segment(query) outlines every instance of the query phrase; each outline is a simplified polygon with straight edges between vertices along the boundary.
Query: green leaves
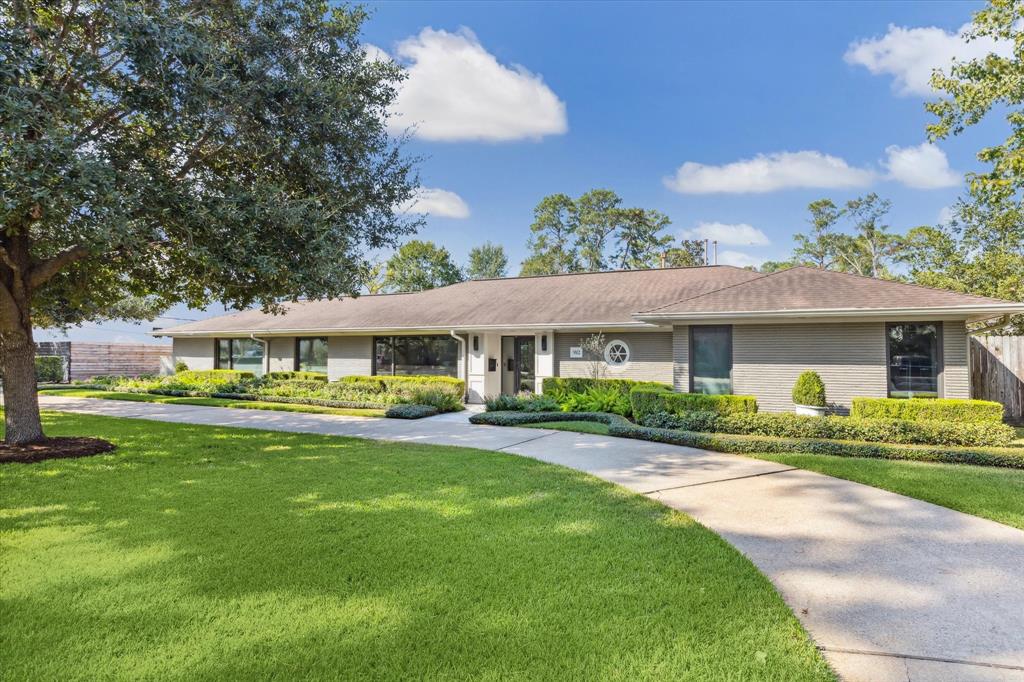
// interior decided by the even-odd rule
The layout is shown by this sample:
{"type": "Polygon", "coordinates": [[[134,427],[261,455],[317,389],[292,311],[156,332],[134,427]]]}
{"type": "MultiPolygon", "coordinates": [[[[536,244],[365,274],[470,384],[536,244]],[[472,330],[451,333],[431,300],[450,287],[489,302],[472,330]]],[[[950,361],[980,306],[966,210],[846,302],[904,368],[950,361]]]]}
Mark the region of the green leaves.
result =
{"type": "Polygon", "coordinates": [[[436,246],[433,242],[417,240],[413,240],[402,245],[387,262],[383,283],[386,289],[395,292],[417,291],[450,285],[464,280],[462,273],[452,259],[451,255],[446,248],[436,246]]]}

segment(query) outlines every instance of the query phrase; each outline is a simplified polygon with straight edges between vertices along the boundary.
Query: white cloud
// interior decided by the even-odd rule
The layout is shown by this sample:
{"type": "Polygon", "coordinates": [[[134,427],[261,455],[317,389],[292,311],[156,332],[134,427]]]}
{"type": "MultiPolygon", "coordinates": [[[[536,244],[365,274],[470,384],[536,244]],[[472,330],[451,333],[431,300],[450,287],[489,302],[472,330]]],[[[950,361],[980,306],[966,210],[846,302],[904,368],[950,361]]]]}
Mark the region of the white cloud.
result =
{"type": "Polygon", "coordinates": [[[937,224],[941,225],[945,225],[951,222],[956,216],[953,206],[944,206],[939,212],[937,218],[937,224]]]}
{"type": "Polygon", "coordinates": [[[468,218],[470,214],[470,209],[463,199],[456,193],[446,190],[434,188],[420,188],[414,198],[402,206],[400,210],[409,213],[421,213],[437,217],[457,218],[459,219],[468,218]]]}
{"type": "Polygon", "coordinates": [[[743,223],[737,224],[727,224],[719,222],[701,222],[695,228],[683,231],[683,236],[688,239],[709,239],[723,245],[751,245],[762,246],[767,245],[771,242],[762,231],[748,224],[743,223]]]}
{"type": "MultiPolygon", "coordinates": [[[[565,133],[568,129],[565,105],[543,81],[542,77],[519,65],[503,65],[482,46],[475,35],[467,27],[453,33],[427,28],[397,44],[395,53],[407,66],[408,78],[400,85],[390,124],[395,133],[414,126],[414,134],[423,139],[437,141],[505,141],[523,139],[538,139],[546,135],[565,133]]],[[[367,46],[370,58],[382,58],[378,47],[367,46]]]]}
{"type": "Polygon", "coordinates": [[[835,189],[867,186],[877,177],[873,171],[850,166],[845,160],[816,151],[800,151],[760,154],[755,157],[721,165],[707,165],[694,162],[686,162],[678,169],[673,177],[666,178],[664,182],[672,190],[686,194],[729,193],[762,193],[791,188],[820,188],[835,189]]]}
{"type": "Polygon", "coordinates": [[[843,57],[848,64],[865,66],[873,75],[891,75],[893,79],[893,88],[899,95],[933,95],[930,79],[934,70],[940,68],[947,71],[953,60],[966,61],[993,53],[1008,56],[1012,54],[1012,43],[982,37],[968,42],[961,36],[970,25],[966,24],[955,32],[949,32],[937,27],[908,28],[890,25],[886,34],[880,38],[865,39],[851,44],[843,57]]]}
{"type": "Polygon", "coordinates": [[[718,263],[724,265],[730,265],[738,267],[747,267],[749,266],[758,267],[765,262],[765,258],[755,257],[743,252],[731,250],[719,251],[718,263]]]}
{"type": "Polygon", "coordinates": [[[881,163],[888,171],[888,179],[897,181],[911,188],[924,189],[931,189],[958,186],[962,180],[961,176],[950,168],[946,155],[938,146],[925,142],[918,146],[904,147],[893,145],[886,148],[887,159],[881,163]]]}

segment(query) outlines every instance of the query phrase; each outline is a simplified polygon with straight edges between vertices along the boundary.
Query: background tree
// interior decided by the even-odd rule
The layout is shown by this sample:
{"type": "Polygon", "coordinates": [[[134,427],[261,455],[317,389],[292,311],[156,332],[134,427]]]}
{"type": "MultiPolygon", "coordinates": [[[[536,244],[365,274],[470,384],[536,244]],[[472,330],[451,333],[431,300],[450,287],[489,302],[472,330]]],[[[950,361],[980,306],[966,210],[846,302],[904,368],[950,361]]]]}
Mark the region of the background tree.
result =
{"type": "Polygon", "coordinates": [[[139,296],[158,308],[180,303],[201,308],[216,300],[234,308],[258,304],[272,311],[280,301],[356,293],[365,270],[364,250],[389,246],[417,225],[396,215],[394,208],[410,199],[417,185],[410,164],[387,133],[387,114],[403,72],[394,62],[368,60],[357,42],[364,11],[307,0],[262,0],[198,4],[183,1],[79,3],[29,1],[8,3],[0,16],[0,78],[4,84],[0,132],[0,348],[6,407],[6,441],[30,443],[43,439],[35,390],[33,328],[37,320],[69,326],[110,311],[113,303],[139,296]]]}
{"type": "Polygon", "coordinates": [[[808,234],[799,233],[793,236],[796,243],[793,253],[793,260],[800,263],[824,269],[829,269],[833,266],[836,253],[835,235],[834,231],[843,211],[836,206],[832,200],[827,198],[812,202],[808,205],[808,209],[811,214],[810,222],[813,230],[808,234]]]}
{"type": "Polygon", "coordinates": [[[378,260],[374,260],[366,265],[363,280],[363,286],[367,294],[374,295],[386,292],[385,276],[386,272],[386,263],[378,260]]]}
{"type": "MultiPolygon", "coordinates": [[[[937,120],[926,128],[932,141],[957,135],[985,119],[992,110],[1003,113],[1010,133],[1001,143],[983,148],[976,156],[990,168],[985,172],[968,174],[968,195],[954,207],[955,220],[948,226],[941,226],[917,233],[917,247],[926,250],[915,254],[910,268],[915,279],[923,283],[942,281],[961,291],[1015,300],[1024,300],[1024,224],[1024,109],[1024,33],[1020,30],[1024,15],[1024,3],[1012,0],[991,0],[986,8],[974,14],[971,27],[964,36],[969,40],[987,37],[1011,43],[1013,48],[1010,54],[1003,56],[993,54],[963,62],[956,62],[946,72],[938,71],[932,77],[932,86],[946,96],[925,105],[937,120]]],[[[1024,316],[1014,316],[1007,328],[1014,333],[1024,333],[1024,316]]]]}
{"type": "Polygon", "coordinates": [[[621,199],[614,191],[594,188],[575,200],[562,193],[546,196],[534,210],[535,218],[528,243],[530,254],[522,263],[520,276],[608,270],[611,266],[628,269],[659,267],[663,254],[669,266],[684,266],[702,264],[702,256],[697,261],[693,257],[694,246],[686,239],[673,248],[671,236],[661,234],[670,224],[668,217],[657,211],[638,208],[623,208],[621,199]]]}
{"type": "Polygon", "coordinates": [[[658,267],[663,254],[672,242],[672,236],[659,234],[672,222],[667,216],[659,211],[633,208],[618,210],[619,216],[617,220],[618,230],[615,236],[616,245],[615,260],[619,269],[640,269],[658,267]]]}
{"type": "Polygon", "coordinates": [[[469,260],[466,270],[466,276],[470,279],[488,279],[501,278],[507,276],[508,270],[508,259],[503,246],[493,244],[489,240],[482,245],[474,248],[469,252],[469,260]]]}
{"type": "Polygon", "coordinates": [[[609,269],[606,249],[614,234],[619,230],[620,220],[624,214],[619,208],[622,202],[621,198],[613,191],[605,189],[594,189],[585,193],[575,202],[576,210],[575,236],[581,267],[584,271],[600,271],[609,269]]]}
{"type": "Polygon", "coordinates": [[[451,255],[445,247],[439,247],[430,241],[412,240],[401,246],[387,262],[384,279],[385,289],[394,292],[407,292],[425,290],[457,283],[464,280],[462,273],[452,259],[451,255]]]}
{"type": "Polygon", "coordinates": [[[559,193],[544,197],[534,210],[534,222],[530,225],[531,235],[528,244],[531,253],[522,264],[520,276],[559,274],[579,271],[578,255],[575,244],[575,234],[577,222],[577,211],[575,202],[567,195],[559,193]]]}
{"type": "Polygon", "coordinates": [[[673,247],[672,242],[668,243],[663,253],[664,259],[664,267],[693,267],[705,265],[705,246],[703,240],[695,239],[682,239],[673,247]]]}

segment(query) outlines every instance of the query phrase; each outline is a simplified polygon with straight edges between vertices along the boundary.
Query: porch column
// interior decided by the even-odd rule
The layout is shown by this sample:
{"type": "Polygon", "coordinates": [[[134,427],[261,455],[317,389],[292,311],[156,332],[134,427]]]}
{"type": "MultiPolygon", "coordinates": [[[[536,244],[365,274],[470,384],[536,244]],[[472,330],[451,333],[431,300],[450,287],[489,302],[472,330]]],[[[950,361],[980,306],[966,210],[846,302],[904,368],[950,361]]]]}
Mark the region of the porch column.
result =
{"type": "Polygon", "coordinates": [[[535,333],[535,392],[539,394],[543,392],[543,379],[549,377],[555,376],[554,357],[554,345],[555,339],[553,330],[545,330],[535,333]]]}

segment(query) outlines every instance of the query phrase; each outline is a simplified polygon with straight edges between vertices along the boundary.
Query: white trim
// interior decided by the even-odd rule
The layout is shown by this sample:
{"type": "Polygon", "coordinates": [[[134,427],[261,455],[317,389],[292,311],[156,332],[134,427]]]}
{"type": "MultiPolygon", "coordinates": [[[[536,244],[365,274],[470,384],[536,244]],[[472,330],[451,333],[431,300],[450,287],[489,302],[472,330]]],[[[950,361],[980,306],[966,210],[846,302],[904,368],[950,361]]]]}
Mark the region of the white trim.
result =
{"type": "Polygon", "coordinates": [[[624,341],[620,339],[613,339],[608,341],[604,349],[603,355],[606,363],[609,367],[622,368],[626,367],[628,365],[631,358],[631,350],[628,344],[624,341]],[[612,346],[617,344],[623,347],[626,353],[626,358],[621,362],[614,362],[611,360],[610,353],[612,346]]]}
{"type": "Polygon", "coordinates": [[[544,323],[513,325],[436,326],[420,327],[377,327],[355,328],[329,328],[325,327],[311,328],[278,329],[192,330],[179,331],[171,330],[153,330],[150,335],[157,337],[217,336],[227,338],[233,336],[246,336],[251,333],[267,336],[287,336],[311,334],[321,335],[328,334],[386,334],[394,332],[410,333],[427,332],[448,332],[453,329],[465,332],[480,331],[531,331],[538,333],[549,330],[570,329],[649,329],[657,332],[657,326],[641,321],[625,322],[554,323],[544,323]]]}

